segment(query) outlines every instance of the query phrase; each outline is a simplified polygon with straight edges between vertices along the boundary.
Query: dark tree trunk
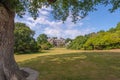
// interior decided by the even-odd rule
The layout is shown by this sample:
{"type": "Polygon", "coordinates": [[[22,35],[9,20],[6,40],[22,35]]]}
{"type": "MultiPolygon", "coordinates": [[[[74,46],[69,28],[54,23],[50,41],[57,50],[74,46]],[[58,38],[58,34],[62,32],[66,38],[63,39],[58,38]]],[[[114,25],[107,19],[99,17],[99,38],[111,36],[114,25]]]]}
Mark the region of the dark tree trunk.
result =
{"type": "Polygon", "coordinates": [[[26,80],[25,77],[25,75],[24,77],[22,71],[20,71],[20,70],[16,62],[15,63],[14,54],[14,47],[13,49],[14,45],[14,22],[15,12],[8,10],[4,5],[0,4],[0,80],[26,80]]]}

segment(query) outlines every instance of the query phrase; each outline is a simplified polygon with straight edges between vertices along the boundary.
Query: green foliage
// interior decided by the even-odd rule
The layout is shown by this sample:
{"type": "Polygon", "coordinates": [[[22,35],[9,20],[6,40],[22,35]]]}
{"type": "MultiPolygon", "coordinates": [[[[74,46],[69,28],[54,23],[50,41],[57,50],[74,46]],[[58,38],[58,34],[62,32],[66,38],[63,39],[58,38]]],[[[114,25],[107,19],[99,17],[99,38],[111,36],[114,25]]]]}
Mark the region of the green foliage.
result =
{"type": "Polygon", "coordinates": [[[120,48],[120,34],[119,36],[120,33],[119,24],[115,27],[117,28],[112,28],[108,31],[99,33],[98,32],[96,36],[89,38],[89,39],[85,44],[84,46],[89,48],[91,45],[92,43],[93,48],[91,49],[109,49],[120,48]]]}
{"type": "Polygon", "coordinates": [[[111,28],[110,30],[106,31],[104,31],[102,30],[96,33],[91,33],[85,36],[82,36],[78,37],[75,39],[73,41],[68,47],[70,49],[80,49],[91,50],[98,49],[96,50],[109,49],[113,49],[120,48],[120,23],[118,23],[116,27],[117,28],[111,28]]]}
{"type": "Polygon", "coordinates": [[[89,38],[85,44],[84,43],[84,48],[87,49],[91,50],[92,49],[101,49],[102,45],[104,45],[104,38],[101,38],[104,36],[104,32],[100,32],[102,33],[98,33],[94,36],[89,38]],[[99,44],[100,47],[98,47],[99,44]]]}
{"type": "Polygon", "coordinates": [[[82,49],[84,44],[88,38],[88,36],[79,36],[75,38],[70,44],[70,45],[67,46],[68,49],[82,49]]]}
{"type": "Polygon", "coordinates": [[[65,43],[71,42],[73,40],[69,38],[68,37],[65,41],[65,43]]]}
{"type": "Polygon", "coordinates": [[[52,46],[47,40],[48,38],[46,34],[40,34],[37,38],[37,42],[39,46],[40,48],[41,46],[41,49],[45,50],[49,50],[52,46]]]}
{"type": "Polygon", "coordinates": [[[110,28],[108,32],[114,33],[116,30],[115,28],[110,28]]]}
{"type": "Polygon", "coordinates": [[[33,37],[35,32],[33,31],[27,26],[23,23],[16,23],[15,26],[14,34],[15,38],[14,36],[15,40],[15,44],[14,48],[15,52],[22,53],[30,52],[34,52],[38,51],[38,48],[37,43],[33,37]]]}
{"type": "Polygon", "coordinates": [[[117,25],[116,30],[120,30],[120,21],[117,25]]]}
{"type": "Polygon", "coordinates": [[[41,48],[44,50],[49,50],[52,46],[48,41],[47,43],[41,44],[41,48]]]}
{"type": "Polygon", "coordinates": [[[47,40],[48,38],[46,34],[40,34],[37,38],[38,45],[39,44],[47,43],[48,41],[47,40]]]}
{"type": "Polygon", "coordinates": [[[107,6],[105,5],[109,5],[113,6],[109,9],[112,13],[113,12],[118,9],[120,8],[120,1],[118,0],[0,0],[0,3],[4,5],[7,9],[12,11],[13,12],[14,12],[20,16],[22,17],[22,14],[23,16],[26,12],[27,10],[35,20],[39,15],[38,12],[39,12],[39,8],[40,10],[43,6],[46,7],[50,7],[54,10],[52,12],[55,19],[61,20],[64,21],[66,20],[68,16],[71,16],[73,22],[75,22],[80,19],[86,17],[84,16],[88,15],[89,12],[97,10],[95,9],[96,5],[101,4],[107,6]]]}

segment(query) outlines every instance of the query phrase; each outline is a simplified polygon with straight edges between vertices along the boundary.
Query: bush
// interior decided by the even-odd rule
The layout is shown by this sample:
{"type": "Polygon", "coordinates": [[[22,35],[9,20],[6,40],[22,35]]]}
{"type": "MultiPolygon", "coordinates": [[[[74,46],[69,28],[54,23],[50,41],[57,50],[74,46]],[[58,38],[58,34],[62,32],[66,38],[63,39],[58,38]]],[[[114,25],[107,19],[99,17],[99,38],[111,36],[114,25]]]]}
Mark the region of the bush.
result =
{"type": "Polygon", "coordinates": [[[53,46],[51,44],[47,42],[48,43],[45,43],[40,45],[42,50],[48,50],[53,46]]]}

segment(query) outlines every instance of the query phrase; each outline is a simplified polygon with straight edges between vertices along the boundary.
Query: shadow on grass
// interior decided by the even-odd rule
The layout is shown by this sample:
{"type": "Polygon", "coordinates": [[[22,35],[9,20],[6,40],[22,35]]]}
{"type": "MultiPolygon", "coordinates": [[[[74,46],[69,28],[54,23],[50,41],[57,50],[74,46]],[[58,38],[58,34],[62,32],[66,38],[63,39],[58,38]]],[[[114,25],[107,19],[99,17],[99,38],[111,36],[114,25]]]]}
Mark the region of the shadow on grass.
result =
{"type": "Polygon", "coordinates": [[[19,53],[14,53],[17,55],[29,54],[43,54],[48,52],[44,51],[39,51],[37,52],[31,52],[19,53]]]}
{"type": "Polygon", "coordinates": [[[118,52],[80,52],[76,53],[70,54],[65,54],[41,56],[36,58],[34,58],[30,60],[26,60],[25,62],[21,63],[19,63],[19,65],[27,67],[29,67],[36,70],[40,72],[39,79],[40,80],[120,80],[120,67],[119,69],[120,63],[120,53],[118,52]]]}

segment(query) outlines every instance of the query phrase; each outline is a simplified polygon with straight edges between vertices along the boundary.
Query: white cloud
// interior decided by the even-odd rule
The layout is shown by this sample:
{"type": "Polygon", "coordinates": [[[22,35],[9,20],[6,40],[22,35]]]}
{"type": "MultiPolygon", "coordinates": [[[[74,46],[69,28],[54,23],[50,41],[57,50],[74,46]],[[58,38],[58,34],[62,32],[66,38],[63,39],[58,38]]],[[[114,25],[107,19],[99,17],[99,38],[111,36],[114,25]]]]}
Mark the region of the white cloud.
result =
{"type": "Polygon", "coordinates": [[[47,27],[46,29],[45,27],[44,33],[50,36],[54,36],[61,37],[61,31],[62,33],[61,29],[58,29],[54,28],[54,29],[47,27]]]}
{"type": "Polygon", "coordinates": [[[84,23],[81,21],[79,21],[79,22],[75,24],[72,22],[71,23],[71,19],[72,18],[68,17],[65,23],[64,22],[64,25],[62,21],[56,21],[51,19],[52,17],[50,15],[50,11],[53,9],[49,8],[45,8],[45,6],[43,9],[39,10],[40,14],[40,16],[35,20],[31,17],[27,15],[24,16],[23,20],[19,21],[21,20],[16,18],[16,21],[24,22],[25,23],[29,26],[30,26],[31,29],[35,30],[37,36],[36,37],[40,34],[43,33],[48,34],[46,35],[50,36],[54,37],[52,36],[61,37],[68,38],[66,37],[74,38],[79,35],[83,35],[87,33],[91,32],[92,29],[87,29],[89,28],[79,30],[81,29],[78,28],[82,28],[82,27],[84,23]]]}
{"type": "Polygon", "coordinates": [[[68,34],[66,35],[72,38],[74,38],[79,35],[82,35],[80,31],[75,29],[69,29],[71,30],[67,30],[66,29],[65,34],[68,34]]]}
{"type": "Polygon", "coordinates": [[[41,11],[43,10],[39,11],[40,13],[44,15],[46,15],[50,14],[46,11],[41,11]]]}

